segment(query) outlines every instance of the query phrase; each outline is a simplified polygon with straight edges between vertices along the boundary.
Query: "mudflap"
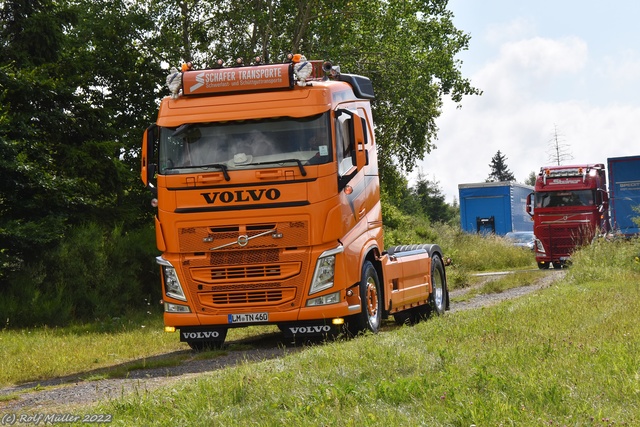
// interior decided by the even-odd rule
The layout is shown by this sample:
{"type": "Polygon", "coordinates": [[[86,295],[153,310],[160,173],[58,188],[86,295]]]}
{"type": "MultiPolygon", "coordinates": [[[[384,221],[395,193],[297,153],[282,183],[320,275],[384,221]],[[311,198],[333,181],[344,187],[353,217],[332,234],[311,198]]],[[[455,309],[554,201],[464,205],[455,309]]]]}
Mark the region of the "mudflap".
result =
{"type": "Polygon", "coordinates": [[[204,327],[184,327],[180,329],[180,342],[201,342],[222,341],[226,338],[227,328],[225,327],[220,328],[204,327]]]}
{"type": "Polygon", "coordinates": [[[313,321],[309,322],[299,322],[280,324],[278,326],[286,338],[292,338],[298,340],[315,337],[328,338],[334,338],[344,331],[343,330],[342,325],[336,325],[323,321],[313,321]]]}

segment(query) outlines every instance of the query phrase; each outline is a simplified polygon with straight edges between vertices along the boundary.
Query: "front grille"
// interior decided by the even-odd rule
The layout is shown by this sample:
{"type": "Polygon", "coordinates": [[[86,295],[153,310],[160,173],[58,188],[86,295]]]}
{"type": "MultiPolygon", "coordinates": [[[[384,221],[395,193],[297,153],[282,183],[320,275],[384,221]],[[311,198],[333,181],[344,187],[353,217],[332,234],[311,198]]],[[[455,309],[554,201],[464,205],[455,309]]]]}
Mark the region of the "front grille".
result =
{"type": "Polygon", "coordinates": [[[214,305],[245,304],[268,303],[278,302],[282,300],[282,290],[267,290],[265,291],[241,292],[231,292],[223,294],[216,294],[212,296],[212,301],[214,305]]]}
{"type": "Polygon", "coordinates": [[[249,250],[266,250],[279,248],[303,247],[309,245],[309,230],[307,221],[285,221],[276,223],[252,224],[230,226],[212,227],[203,226],[199,227],[187,227],[178,229],[179,250],[184,253],[191,252],[229,252],[249,250]]]}
{"type": "Polygon", "coordinates": [[[268,249],[266,250],[236,251],[220,251],[212,252],[210,256],[210,261],[211,265],[236,265],[245,264],[268,263],[279,262],[279,249],[268,249]]]}
{"type": "Polygon", "coordinates": [[[257,266],[235,267],[217,268],[211,269],[211,281],[224,280],[259,278],[278,277],[280,274],[280,267],[277,265],[272,265],[270,266],[257,266]]]}
{"type": "Polygon", "coordinates": [[[594,233],[586,226],[581,225],[579,226],[547,226],[536,229],[536,236],[544,242],[547,246],[548,255],[555,256],[563,256],[571,254],[576,248],[589,243],[594,233]]]}
{"type": "Polygon", "coordinates": [[[248,224],[190,227],[178,229],[179,248],[183,255],[182,264],[185,269],[186,292],[195,300],[197,312],[208,314],[223,314],[232,313],[236,310],[254,310],[268,305],[277,310],[287,310],[301,306],[308,273],[309,254],[308,250],[310,234],[307,221],[285,221],[248,224]]]}
{"type": "Polygon", "coordinates": [[[292,262],[288,263],[253,265],[225,265],[217,267],[197,268],[190,269],[192,279],[200,283],[213,284],[224,284],[238,282],[248,282],[269,280],[272,281],[281,281],[293,277],[301,272],[301,262],[292,262]]]}
{"type": "Polygon", "coordinates": [[[263,306],[267,305],[276,306],[286,303],[290,303],[296,300],[297,293],[295,288],[270,288],[266,289],[257,289],[237,290],[222,292],[207,292],[199,293],[198,295],[201,306],[210,308],[214,310],[228,310],[236,308],[247,308],[257,305],[263,306]]]}

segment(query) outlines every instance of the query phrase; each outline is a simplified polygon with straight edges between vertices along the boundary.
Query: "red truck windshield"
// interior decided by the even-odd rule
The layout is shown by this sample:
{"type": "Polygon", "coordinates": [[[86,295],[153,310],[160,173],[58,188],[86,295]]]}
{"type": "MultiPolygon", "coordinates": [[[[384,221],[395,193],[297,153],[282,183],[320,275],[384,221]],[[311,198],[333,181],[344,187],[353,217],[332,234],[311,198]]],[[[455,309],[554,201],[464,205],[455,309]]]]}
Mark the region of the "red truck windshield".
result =
{"type": "Polygon", "coordinates": [[[546,208],[547,207],[557,207],[580,206],[595,206],[595,190],[572,190],[570,191],[564,190],[562,191],[536,192],[535,199],[536,207],[546,208]]]}

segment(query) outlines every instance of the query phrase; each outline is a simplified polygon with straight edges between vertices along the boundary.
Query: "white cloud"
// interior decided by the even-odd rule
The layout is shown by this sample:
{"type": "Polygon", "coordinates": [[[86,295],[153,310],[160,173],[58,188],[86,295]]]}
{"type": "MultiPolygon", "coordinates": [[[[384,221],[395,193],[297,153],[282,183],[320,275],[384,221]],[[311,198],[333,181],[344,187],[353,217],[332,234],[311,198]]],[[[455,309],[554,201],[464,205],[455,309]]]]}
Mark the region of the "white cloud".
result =
{"type": "Polygon", "coordinates": [[[484,39],[491,44],[499,45],[508,41],[531,37],[536,34],[536,27],[533,20],[524,18],[519,18],[509,21],[508,23],[494,24],[489,25],[484,35],[484,39]]]}

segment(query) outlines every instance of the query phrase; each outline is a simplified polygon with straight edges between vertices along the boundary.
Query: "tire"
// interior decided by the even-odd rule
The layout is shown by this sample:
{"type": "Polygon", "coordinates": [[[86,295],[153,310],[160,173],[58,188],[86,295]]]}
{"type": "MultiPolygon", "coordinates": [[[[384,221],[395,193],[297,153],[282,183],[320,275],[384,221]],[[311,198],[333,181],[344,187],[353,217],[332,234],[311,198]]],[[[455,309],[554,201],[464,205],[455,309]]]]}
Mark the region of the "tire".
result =
{"type": "Polygon", "coordinates": [[[549,268],[549,263],[538,262],[538,268],[542,270],[550,269],[549,268]]]}
{"type": "Polygon", "coordinates": [[[559,269],[563,268],[563,266],[561,262],[553,262],[553,265],[554,269],[559,269]]]}
{"type": "Polygon", "coordinates": [[[432,258],[431,267],[431,276],[432,292],[429,298],[429,303],[430,313],[423,313],[428,314],[434,313],[437,315],[443,315],[447,307],[448,291],[447,293],[446,278],[443,264],[439,255],[435,254],[432,258]]]}
{"type": "Polygon", "coordinates": [[[187,341],[187,343],[191,349],[197,352],[203,351],[218,350],[222,348],[227,334],[227,329],[220,329],[220,335],[215,340],[203,341],[187,341]]]}
{"type": "Polygon", "coordinates": [[[361,312],[353,316],[348,326],[349,332],[353,335],[363,332],[367,332],[378,333],[382,319],[382,299],[380,283],[377,272],[371,262],[367,260],[363,265],[361,275],[361,280],[359,288],[361,304],[361,312]]]}

